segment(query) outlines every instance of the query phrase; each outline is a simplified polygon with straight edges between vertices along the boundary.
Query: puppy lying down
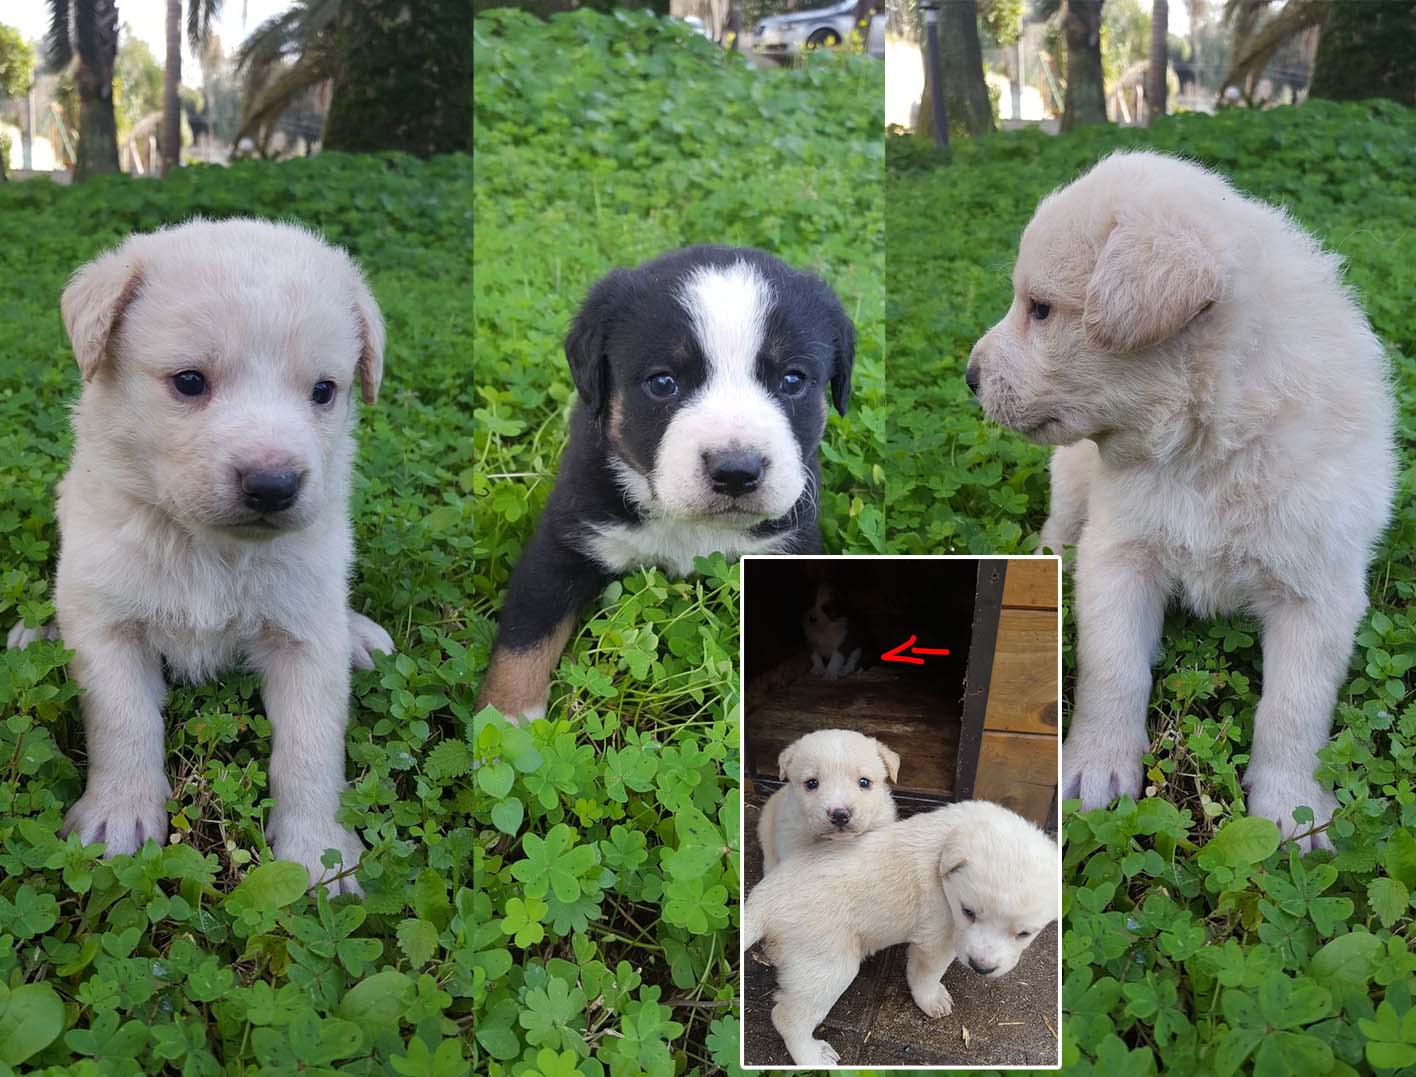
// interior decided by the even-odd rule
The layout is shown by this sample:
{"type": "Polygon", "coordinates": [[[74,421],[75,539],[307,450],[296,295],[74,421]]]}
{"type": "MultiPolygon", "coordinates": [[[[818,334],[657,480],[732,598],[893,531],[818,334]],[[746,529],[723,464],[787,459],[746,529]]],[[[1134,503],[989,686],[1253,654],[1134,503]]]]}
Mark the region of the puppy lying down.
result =
{"type": "Polygon", "coordinates": [[[997,804],[971,800],[910,817],[844,842],[819,844],[783,862],[752,891],[743,908],[741,932],[744,951],[761,939],[776,970],[777,990],[772,1019],[795,1064],[806,1067],[838,1064],[837,1051],[812,1034],[858,973],[863,958],[895,944],[908,943],[907,978],[914,1001],[931,1018],[949,1015],[953,1002],[940,978],[956,959],[981,975],[1000,977],[1008,973],[1037,934],[1060,913],[1060,866],[1057,845],[1033,824],[997,804]]]}
{"type": "MultiPolygon", "coordinates": [[[[351,664],[372,668],[371,652],[394,649],[387,632],[346,605],[353,546],[347,505],[358,398],[374,403],[383,371],[384,330],[378,307],[351,258],[302,229],[252,220],[198,221],[130,239],[77,271],[62,296],[63,316],[84,383],[73,417],[76,446],[57,498],[61,548],[54,587],[58,634],[74,655],[70,669],[81,686],[88,759],[86,792],[68,811],[64,828],[113,855],[133,853],[148,839],[163,841],[168,830],[163,711],[167,675],[197,683],[242,663],[261,676],[264,707],[272,728],[268,839],[278,858],[295,861],[336,892],[359,892],[351,872],[363,852],[359,838],[335,819],[342,789],[351,664]],[[337,850],[344,869],[338,876],[321,862],[326,849],[337,850]]],[[[31,630],[20,624],[8,636],[11,648],[57,634],[53,625],[31,630]]]]}
{"type": "Polygon", "coordinates": [[[764,857],[764,871],[771,871],[780,862],[820,842],[848,839],[896,820],[895,804],[888,783],[898,779],[900,756],[878,740],[850,730],[819,730],[798,738],[779,753],[779,777],[788,781],[769,798],[763,809],[758,830],[764,857]]]}

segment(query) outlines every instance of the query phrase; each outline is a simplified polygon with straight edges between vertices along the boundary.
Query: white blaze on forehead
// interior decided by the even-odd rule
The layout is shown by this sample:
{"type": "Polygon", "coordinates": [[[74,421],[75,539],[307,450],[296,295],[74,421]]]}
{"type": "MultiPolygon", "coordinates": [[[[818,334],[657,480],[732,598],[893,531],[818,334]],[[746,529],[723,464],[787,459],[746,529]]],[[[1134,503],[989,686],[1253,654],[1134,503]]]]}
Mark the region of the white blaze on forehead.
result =
{"type": "Polygon", "coordinates": [[[750,380],[765,339],[767,318],[773,299],[772,285],[744,260],[727,266],[705,266],[694,271],[685,281],[678,298],[691,318],[695,335],[707,359],[710,379],[723,375],[750,380]]]}

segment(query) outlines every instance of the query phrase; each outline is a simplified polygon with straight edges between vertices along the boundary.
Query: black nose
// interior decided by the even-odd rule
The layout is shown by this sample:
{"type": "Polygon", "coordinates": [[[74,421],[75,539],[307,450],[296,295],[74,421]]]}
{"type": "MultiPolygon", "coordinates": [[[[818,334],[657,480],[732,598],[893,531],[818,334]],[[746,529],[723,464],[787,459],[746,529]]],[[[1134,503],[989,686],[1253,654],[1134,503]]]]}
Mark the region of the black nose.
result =
{"type": "Polygon", "coordinates": [[[705,462],[714,491],[734,497],[739,497],[756,489],[760,484],[766,468],[766,459],[758,453],[733,450],[725,452],[705,454],[705,462]]]}
{"type": "Polygon", "coordinates": [[[970,957],[968,962],[971,968],[977,973],[985,975],[989,974],[996,970],[996,965],[986,967],[982,965],[975,959],[970,957]]]}
{"type": "Polygon", "coordinates": [[[851,816],[849,809],[840,808],[829,810],[828,815],[831,822],[838,827],[843,827],[849,823],[851,816]]]}
{"type": "Polygon", "coordinates": [[[251,471],[242,473],[240,483],[244,501],[249,508],[262,513],[276,512],[289,508],[295,501],[301,481],[301,474],[291,470],[276,471],[251,471]]]}
{"type": "Polygon", "coordinates": [[[978,368],[971,363],[966,367],[965,380],[968,387],[973,394],[977,395],[979,388],[979,379],[978,368]]]}

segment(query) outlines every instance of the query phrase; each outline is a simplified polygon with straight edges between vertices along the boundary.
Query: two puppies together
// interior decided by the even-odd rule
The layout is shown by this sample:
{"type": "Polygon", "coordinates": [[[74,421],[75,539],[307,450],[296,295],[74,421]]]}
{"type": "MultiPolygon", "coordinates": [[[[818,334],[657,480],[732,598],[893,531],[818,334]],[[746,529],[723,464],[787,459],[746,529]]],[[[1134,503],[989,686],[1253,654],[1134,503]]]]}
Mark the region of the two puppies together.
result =
{"type": "Polygon", "coordinates": [[[777,990],[771,1019],[797,1066],[836,1065],[838,1052],[813,1034],[870,954],[897,944],[908,944],[906,975],[912,997],[923,1012],[935,1018],[949,1015],[954,1001],[940,979],[956,959],[985,976],[1005,976],[1038,933],[1057,916],[1060,872],[1056,844],[1028,821],[997,805],[980,801],[958,803],[898,821],[886,781],[898,778],[899,756],[877,740],[844,729],[811,733],[788,746],[779,756],[779,775],[788,781],[765,804],[759,826],[766,875],[744,903],[741,930],[744,950],[762,940],[776,972],[777,990]]]}

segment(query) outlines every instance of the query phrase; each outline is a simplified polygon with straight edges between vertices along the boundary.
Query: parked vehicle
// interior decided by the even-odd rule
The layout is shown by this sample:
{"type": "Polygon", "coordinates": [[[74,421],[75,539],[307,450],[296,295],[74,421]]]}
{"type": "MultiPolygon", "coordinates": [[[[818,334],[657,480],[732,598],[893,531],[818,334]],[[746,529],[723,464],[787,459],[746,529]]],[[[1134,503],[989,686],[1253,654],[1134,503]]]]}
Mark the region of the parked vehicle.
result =
{"type": "MultiPolygon", "coordinates": [[[[794,58],[811,48],[834,48],[846,41],[853,31],[857,5],[855,0],[844,0],[830,6],[804,11],[791,12],[765,18],[758,22],[753,31],[752,51],[759,55],[784,59],[794,58]]],[[[883,59],[885,16],[883,8],[873,11],[866,36],[866,52],[873,57],[883,59]]]]}

